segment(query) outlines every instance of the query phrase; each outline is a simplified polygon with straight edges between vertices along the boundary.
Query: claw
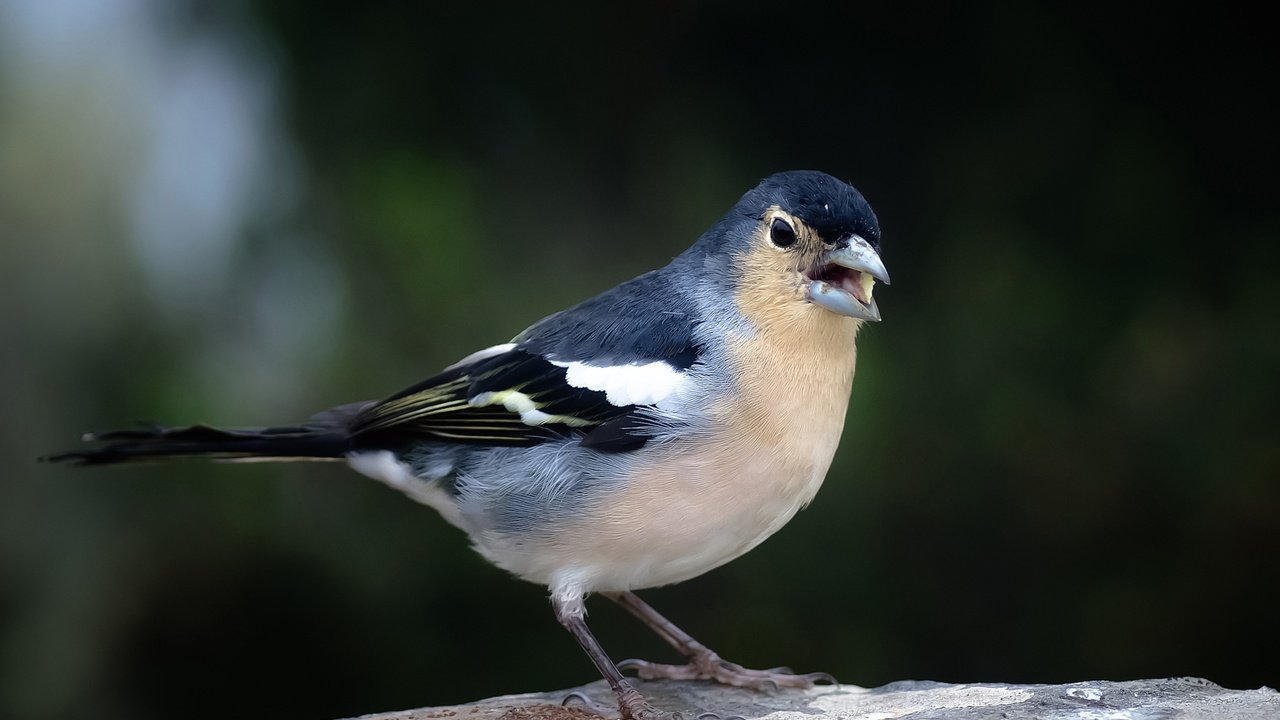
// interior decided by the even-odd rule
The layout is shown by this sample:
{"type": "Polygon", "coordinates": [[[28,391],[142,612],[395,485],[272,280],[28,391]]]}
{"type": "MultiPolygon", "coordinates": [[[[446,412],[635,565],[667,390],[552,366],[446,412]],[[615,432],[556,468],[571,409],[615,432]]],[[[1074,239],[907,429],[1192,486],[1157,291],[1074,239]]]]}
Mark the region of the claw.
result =
{"type": "Polygon", "coordinates": [[[626,672],[630,670],[638,670],[650,664],[649,662],[636,658],[628,658],[614,664],[620,672],[626,672]]]}
{"type": "Polygon", "coordinates": [[[829,673],[819,671],[805,674],[803,677],[815,683],[825,683],[838,686],[840,684],[836,678],[829,673]]]}
{"type": "Polygon", "coordinates": [[[561,707],[580,707],[590,713],[598,716],[607,720],[611,720],[617,716],[618,708],[596,702],[582,692],[574,691],[566,695],[561,702],[561,707]]]}

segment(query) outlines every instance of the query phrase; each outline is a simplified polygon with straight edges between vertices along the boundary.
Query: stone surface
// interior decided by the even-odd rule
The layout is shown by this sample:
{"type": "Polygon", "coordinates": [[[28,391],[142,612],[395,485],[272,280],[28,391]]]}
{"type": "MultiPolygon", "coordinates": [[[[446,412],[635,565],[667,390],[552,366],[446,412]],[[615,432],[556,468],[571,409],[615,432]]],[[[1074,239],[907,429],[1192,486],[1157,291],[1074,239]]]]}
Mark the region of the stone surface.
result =
{"type": "MultiPolygon", "coordinates": [[[[639,690],[659,709],[681,712],[686,720],[696,720],[700,713],[713,712],[723,718],[738,715],[748,720],[767,717],[771,720],[979,720],[1280,720],[1280,693],[1266,687],[1253,690],[1231,690],[1197,678],[1113,682],[1101,681],[1056,685],[1016,685],[981,683],[957,685],[932,682],[903,681],[872,689],[848,685],[819,687],[806,691],[788,690],[769,695],[700,682],[635,681],[639,690]]],[[[574,701],[566,708],[560,704],[569,693],[581,693],[617,718],[612,694],[602,681],[569,690],[499,697],[459,706],[428,708],[363,716],[364,720],[600,720],[574,701]]]]}

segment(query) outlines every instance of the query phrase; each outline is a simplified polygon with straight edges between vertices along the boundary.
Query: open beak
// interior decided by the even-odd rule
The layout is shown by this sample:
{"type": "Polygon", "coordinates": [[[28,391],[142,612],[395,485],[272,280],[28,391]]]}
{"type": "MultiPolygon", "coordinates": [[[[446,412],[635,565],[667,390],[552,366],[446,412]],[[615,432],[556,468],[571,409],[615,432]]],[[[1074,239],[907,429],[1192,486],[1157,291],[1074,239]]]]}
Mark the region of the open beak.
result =
{"type": "Polygon", "coordinates": [[[804,274],[810,282],[806,290],[806,298],[813,303],[838,314],[866,321],[879,321],[881,317],[872,295],[873,286],[877,280],[889,286],[889,275],[877,252],[861,236],[853,235],[822,255],[816,267],[804,274]]]}

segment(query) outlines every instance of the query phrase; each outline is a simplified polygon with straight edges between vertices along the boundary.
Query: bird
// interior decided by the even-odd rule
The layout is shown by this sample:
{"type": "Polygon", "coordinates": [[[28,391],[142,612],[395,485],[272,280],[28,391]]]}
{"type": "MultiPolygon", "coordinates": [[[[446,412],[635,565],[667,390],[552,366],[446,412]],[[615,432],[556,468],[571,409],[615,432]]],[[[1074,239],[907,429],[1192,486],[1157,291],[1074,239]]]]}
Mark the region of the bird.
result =
{"type": "Polygon", "coordinates": [[[289,426],[228,429],[199,424],[181,427],[154,426],[82,435],[96,446],[42,458],[87,466],[181,457],[233,461],[339,461],[433,509],[466,534],[479,555],[520,579],[547,586],[555,616],[587,654],[616,696],[624,720],[672,720],[681,714],[653,707],[622,671],[644,678],[698,679],[763,690],[835,681],[824,673],[796,674],[784,668],[757,671],[729,662],[666,619],[634,593],[697,577],[746,553],[773,534],[814,498],[828,471],[842,434],[855,369],[857,336],[862,325],[882,319],[872,289],[891,280],[880,255],[880,226],[873,209],[854,186],[820,171],[787,171],[765,177],[669,263],[535,323],[509,341],[477,351],[383,400],[341,405],[289,426]],[[586,599],[596,593],[620,605],[688,659],[683,665],[611,660],[587,624],[586,599]]]}

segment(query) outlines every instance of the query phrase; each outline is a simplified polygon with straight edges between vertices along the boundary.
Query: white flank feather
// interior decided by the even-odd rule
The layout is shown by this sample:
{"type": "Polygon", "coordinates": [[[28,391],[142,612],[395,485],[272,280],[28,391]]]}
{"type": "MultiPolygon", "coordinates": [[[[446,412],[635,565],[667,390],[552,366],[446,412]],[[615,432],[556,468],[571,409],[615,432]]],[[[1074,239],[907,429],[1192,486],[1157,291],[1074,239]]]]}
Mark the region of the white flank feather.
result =
{"type": "MultiPolygon", "coordinates": [[[[435,509],[451,524],[465,529],[458,506],[451,496],[430,478],[417,477],[409,465],[400,460],[390,451],[381,450],[352,453],[347,456],[348,465],[360,473],[377,480],[403,493],[412,499],[435,509]]],[[[443,466],[434,468],[434,474],[440,478],[452,472],[452,467],[443,466]]]]}

